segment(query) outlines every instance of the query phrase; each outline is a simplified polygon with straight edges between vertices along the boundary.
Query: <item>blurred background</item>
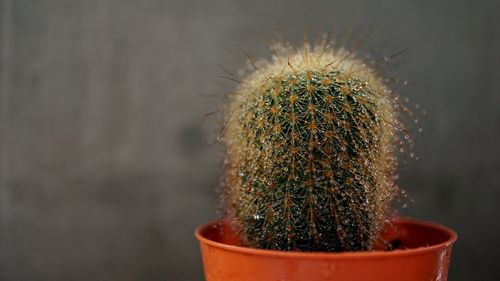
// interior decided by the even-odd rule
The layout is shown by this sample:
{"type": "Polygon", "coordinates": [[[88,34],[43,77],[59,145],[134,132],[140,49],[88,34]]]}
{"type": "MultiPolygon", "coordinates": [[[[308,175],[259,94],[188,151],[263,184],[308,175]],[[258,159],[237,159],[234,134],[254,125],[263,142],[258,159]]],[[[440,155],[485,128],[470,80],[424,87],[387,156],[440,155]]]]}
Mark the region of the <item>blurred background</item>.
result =
{"type": "Polygon", "coordinates": [[[217,218],[221,145],[213,144],[221,119],[220,115],[203,115],[217,110],[236,84],[218,77],[225,72],[220,67],[236,72],[244,63],[246,51],[258,57],[269,55],[265,38],[278,35],[300,45],[307,30],[311,38],[328,31],[339,34],[354,22],[353,37],[370,30],[361,52],[368,52],[378,46],[379,58],[409,48],[399,58],[403,61],[390,72],[411,82],[409,86],[397,88],[412,106],[419,104],[427,113],[412,130],[424,129],[414,135],[418,160],[404,158],[399,181],[413,200],[402,213],[413,217],[439,222],[455,229],[460,236],[453,253],[449,280],[498,280],[500,264],[497,254],[500,250],[500,94],[500,3],[495,0],[473,1],[442,0],[256,1],[206,1],[122,0],[56,1],[0,0],[1,33],[0,120],[0,280],[121,280],[203,280],[201,259],[193,231],[196,226],[217,218]]]}

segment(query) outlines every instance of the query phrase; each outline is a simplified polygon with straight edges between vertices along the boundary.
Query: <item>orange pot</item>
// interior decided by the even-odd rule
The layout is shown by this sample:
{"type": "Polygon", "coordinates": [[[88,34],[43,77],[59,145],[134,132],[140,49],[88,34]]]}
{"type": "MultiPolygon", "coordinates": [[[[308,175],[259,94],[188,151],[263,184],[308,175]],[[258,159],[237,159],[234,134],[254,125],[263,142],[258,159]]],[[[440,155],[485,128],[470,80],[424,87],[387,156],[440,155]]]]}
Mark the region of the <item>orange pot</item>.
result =
{"type": "Polygon", "coordinates": [[[346,252],[340,253],[308,252],[292,252],[257,249],[239,246],[239,238],[225,222],[212,223],[197,228],[195,234],[200,243],[206,281],[324,281],[328,280],[337,281],[389,281],[393,280],[402,281],[446,281],[452,246],[457,237],[455,232],[443,226],[415,220],[398,218],[394,220],[392,226],[382,233],[386,241],[397,241],[398,249],[391,251],[346,252]]]}

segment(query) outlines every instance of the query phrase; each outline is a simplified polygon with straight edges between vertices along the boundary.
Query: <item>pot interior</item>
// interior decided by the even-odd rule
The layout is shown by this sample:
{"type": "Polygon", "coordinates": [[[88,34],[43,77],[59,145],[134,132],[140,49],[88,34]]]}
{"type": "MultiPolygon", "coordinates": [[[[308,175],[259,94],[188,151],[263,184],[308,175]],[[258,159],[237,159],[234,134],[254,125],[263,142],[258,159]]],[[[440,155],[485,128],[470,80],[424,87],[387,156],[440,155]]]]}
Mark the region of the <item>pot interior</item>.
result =
{"type": "MultiPolygon", "coordinates": [[[[440,225],[414,220],[394,218],[391,223],[386,225],[381,232],[374,247],[375,251],[389,251],[399,249],[413,249],[438,245],[452,243],[456,240],[456,234],[452,231],[440,225]]],[[[199,231],[200,236],[214,242],[230,246],[245,247],[241,242],[238,232],[227,221],[222,221],[204,226],[199,231]]]]}

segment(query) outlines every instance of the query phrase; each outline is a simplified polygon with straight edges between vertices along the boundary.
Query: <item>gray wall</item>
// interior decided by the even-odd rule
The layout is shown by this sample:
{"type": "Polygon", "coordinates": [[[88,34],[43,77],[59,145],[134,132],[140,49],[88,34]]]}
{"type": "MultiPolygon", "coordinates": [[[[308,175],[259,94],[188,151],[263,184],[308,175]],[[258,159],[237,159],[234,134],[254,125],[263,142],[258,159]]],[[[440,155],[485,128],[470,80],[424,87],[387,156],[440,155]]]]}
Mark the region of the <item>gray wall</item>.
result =
{"type": "Polygon", "coordinates": [[[222,101],[217,95],[227,93],[235,85],[216,77],[222,73],[217,64],[235,70],[244,59],[243,50],[266,56],[265,36],[280,34],[294,42],[301,42],[306,28],[312,37],[322,31],[343,30],[358,17],[354,35],[368,29],[373,31],[362,49],[369,50],[385,41],[379,54],[384,55],[406,48],[402,65],[392,70],[393,74],[413,81],[409,87],[397,87],[412,105],[419,104],[429,113],[419,119],[424,131],[415,135],[417,161],[409,160],[401,169],[400,182],[414,200],[403,214],[443,223],[456,229],[459,235],[452,262],[450,280],[498,280],[500,224],[499,216],[500,180],[500,3],[494,1],[419,0],[349,1],[151,1],[54,1],[1,0],[0,187],[0,280],[203,280],[197,243],[191,234],[195,226],[217,217],[217,188],[220,169],[220,146],[211,144],[221,117],[204,117],[204,113],[216,110],[222,101]]]}

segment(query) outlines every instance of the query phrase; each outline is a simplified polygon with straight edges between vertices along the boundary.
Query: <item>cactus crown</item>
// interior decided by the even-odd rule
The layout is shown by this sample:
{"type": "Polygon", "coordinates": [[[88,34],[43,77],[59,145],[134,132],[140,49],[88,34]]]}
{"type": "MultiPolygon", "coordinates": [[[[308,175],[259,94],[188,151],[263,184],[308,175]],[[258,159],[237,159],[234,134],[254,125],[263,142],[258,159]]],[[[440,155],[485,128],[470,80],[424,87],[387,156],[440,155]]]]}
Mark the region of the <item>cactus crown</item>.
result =
{"type": "Polygon", "coordinates": [[[253,62],[254,71],[246,76],[230,98],[224,140],[227,150],[227,156],[225,176],[227,216],[232,218],[241,231],[243,243],[257,248],[306,251],[350,251],[371,249],[379,229],[389,214],[391,201],[397,189],[394,183],[394,172],[397,164],[394,152],[398,139],[398,115],[391,91],[373,70],[344,49],[335,50],[330,44],[314,47],[306,45],[298,50],[284,45],[274,46],[273,60],[253,62]]]}

